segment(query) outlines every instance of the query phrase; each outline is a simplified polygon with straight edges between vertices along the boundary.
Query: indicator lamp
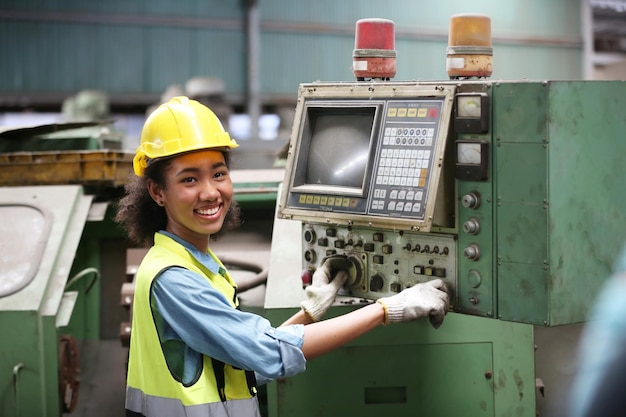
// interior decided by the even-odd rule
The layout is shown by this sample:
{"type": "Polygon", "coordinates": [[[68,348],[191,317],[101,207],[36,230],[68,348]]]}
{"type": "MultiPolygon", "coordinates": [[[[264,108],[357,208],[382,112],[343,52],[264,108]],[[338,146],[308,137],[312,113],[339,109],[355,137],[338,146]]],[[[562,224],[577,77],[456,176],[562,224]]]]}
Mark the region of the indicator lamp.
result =
{"type": "Polygon", "coordinates": [[[493,53],[491,45],[491,20],[489,16],[481,14],[459,14],[451,17],[449,31],[446,66],[448,75],[450,79],[478,77],[489,77],[492,73],[492,57],[493,53]]]}
{"type": "Polygon", "coordinates": [[[352,70],[358,81],[362,81],[368,78],[376,78],[384,80],[388,80],[396,75],[395,23],[391,20],[376,18],[369,19],[361,19],[356,22],[355,39],[355,48],[353,52],[353,61],[352,70]]]}

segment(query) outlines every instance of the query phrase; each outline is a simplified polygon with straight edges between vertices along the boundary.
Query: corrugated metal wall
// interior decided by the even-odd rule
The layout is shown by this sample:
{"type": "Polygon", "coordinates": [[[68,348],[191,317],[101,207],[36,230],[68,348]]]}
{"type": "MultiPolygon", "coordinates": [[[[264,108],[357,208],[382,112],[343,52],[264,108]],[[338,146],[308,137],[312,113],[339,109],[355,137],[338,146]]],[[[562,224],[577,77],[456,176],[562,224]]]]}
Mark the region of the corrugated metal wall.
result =
{"type": "MultiPolygon", "coordinates": [[[[4,0],[0,4],[0,104],[7,96],[57,94],[72,94],[82,89],[97,88],[128,99],[159,96],[169,84],[184,82],[194,76],[215,76],[223,79],[230,94],[245,96],[247,67],[246,40],[246,1],[200,0],[103,1],[95,0],[4,0]]],[[[258,0],[261,22],[259,75],[261,93],[265,96],[294,96],[299,83],[317,80],[352,80],[351,63],[355,23],[359,18],[378,17],[392,19],[396,23],[397,79],[446,79],[445,56],[449,18],[456,13],[485,13],[491,16],[494,53],[494,78],[513,79],[580,79],[582,72],[582,49],[579,0],[486,0],[466,1],[393,0],[389,2],[367,0],[318,0],[314,1],[258,0]]]]}
{"type": "Polygon", "coordinates": [[[232,90],[239,90],[246,75],[242,60],[245,55],[245,34],[243,28],[243,10],[238,2],[196,1],[173,2],[169,1],[69,1],[16,1],[9,4],[5,1],[0,8],[0,91],[8,93],[71,93],[88,88],[102,89],[111,93],[134,94],[160,94],[169,84],[182,83],[194,75],[214,75],[223,79],[232,90]]]}
{"type": "MultiPolygon", "coordinates": [[[[391,2],[319,0],[305,3],[275,1],[262,2],[261,8],[263,23],[262,52],[267,59],[262,61],[262,74],[282,74],[277,65],[288,65],[297,70],[298,81],[329,80],[350,80],[354,78],[350,70],[355,22],[360,18],[379,17],[394,20],[396,28],[397,72],[396,79],[446,79],[445,59],[449,20],[452,15],[459,13],[485,13],[491,17],[494,54],[494,78],[581,79],[582,45],[579,2],[575,0],[509,0],[505,2],[494,0],[462,1],[395,0],[391,2]],[[286,51],[293,53],[286,59],[280,56],[286,51]],[[296,26],[290,32],[290,25],[296,26]]],[[[282,83],[275,86],[277,91],[286,91],[282,83]]]]}

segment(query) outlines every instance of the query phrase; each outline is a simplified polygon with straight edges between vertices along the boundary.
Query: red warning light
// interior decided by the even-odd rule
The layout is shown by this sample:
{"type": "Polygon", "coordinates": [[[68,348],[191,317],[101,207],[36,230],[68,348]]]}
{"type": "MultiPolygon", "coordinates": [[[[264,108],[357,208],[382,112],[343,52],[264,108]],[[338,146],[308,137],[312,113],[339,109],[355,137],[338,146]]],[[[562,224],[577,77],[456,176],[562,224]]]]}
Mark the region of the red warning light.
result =
{"type": "Polygon", "coordinates": [[[357,21],[355,33],[355,48],[353,51],[353,63],[352,70],[358,81],[363,81],[366,79],[376,79],[387,80],[394,77],[396,72],[395,29],[395,23],[387,19],[371,18],[373,19],[361,19],[357,21]]]}

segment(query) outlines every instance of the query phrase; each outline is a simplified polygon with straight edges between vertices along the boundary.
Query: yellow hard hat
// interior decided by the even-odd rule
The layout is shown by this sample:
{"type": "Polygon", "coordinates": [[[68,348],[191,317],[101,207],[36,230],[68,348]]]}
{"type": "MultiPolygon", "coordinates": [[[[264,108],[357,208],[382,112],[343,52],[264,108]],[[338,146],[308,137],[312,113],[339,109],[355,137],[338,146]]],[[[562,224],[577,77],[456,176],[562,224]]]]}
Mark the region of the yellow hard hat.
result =
{"type": "Polygon", "coordinates": [[[143,176],[144,172],[149,160],[171,156],[182,153],[205,149],[231,149],[239,146],[224,129],[219,119],[210,109],[196,101],[183,96],[178,96],[161,105],[149,115],[145,123],[141,134],[140,143],[133,160],[133,168],[137,176],[143,176]]]}

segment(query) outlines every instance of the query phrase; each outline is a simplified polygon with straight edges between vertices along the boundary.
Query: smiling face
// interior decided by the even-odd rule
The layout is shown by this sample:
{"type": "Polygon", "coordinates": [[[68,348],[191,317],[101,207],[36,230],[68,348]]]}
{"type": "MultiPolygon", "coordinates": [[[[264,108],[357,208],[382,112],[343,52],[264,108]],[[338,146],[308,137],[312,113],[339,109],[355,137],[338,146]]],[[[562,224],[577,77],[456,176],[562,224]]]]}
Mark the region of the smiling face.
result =
{"type": "Polygon", "coordinates": [[[227,212],[231,204],[233,193],[233,186],[223,154],[219,151],[205,150],[181,155],[174,158],[168,165],[165,172],[165,186],[162,187],[152,181],[148,183],[150,194],[154,200],[165,208],[167,216],[167,223],[166,230],[191,243],[204,253],[207,249],[210,235],[217,233],[222,227],[227,212]]]}

